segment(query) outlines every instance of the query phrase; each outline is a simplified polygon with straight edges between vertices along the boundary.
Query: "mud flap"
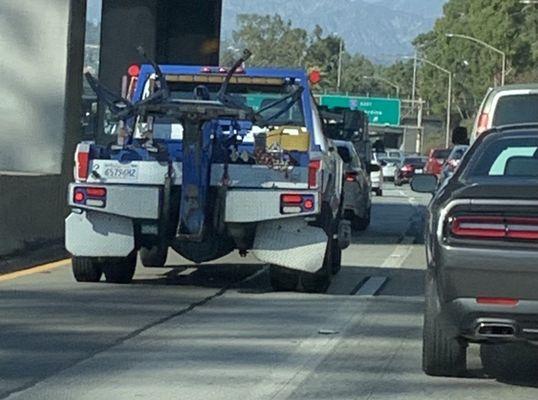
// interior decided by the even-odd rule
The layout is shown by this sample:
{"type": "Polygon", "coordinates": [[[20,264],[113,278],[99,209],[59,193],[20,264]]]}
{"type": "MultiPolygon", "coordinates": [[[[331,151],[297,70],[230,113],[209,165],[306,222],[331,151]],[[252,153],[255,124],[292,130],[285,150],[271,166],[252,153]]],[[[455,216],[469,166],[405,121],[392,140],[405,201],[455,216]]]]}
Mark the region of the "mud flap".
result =
{"type": "Polygon", "coordinates": [[[254,256],[263,262],[296,270],[314,273],[322,268],[328,240],[327,236],[323,229],[310,226],[302,218],[296,218],[262,222],[257,226],[256,235],[252,252],[254,256]]]}
{"type": "Polygon", "coordinates": [[[80,213],[74,212],[69,215],[66,220],[65,243],[66,248],[73,256],[98,257],[124,257],[130,254],[135,247],[133,223],[131,219],[114,215],[89,211],[81,211],[80,213]]]}

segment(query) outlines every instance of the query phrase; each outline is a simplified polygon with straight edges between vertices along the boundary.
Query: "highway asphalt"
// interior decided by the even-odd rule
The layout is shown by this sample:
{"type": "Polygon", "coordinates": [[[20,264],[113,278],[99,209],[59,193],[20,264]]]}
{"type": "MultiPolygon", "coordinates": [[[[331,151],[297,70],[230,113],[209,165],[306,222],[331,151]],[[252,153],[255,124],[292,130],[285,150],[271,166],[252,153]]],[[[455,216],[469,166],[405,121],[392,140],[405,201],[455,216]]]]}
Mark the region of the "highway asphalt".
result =
{"type": "Polygon", "coordinates": [[[354,235],[352,246],[344,252],[342,271],[334,278],[327,294],[275,293],[270,288],[266,268],[252,259],[231,255],[218,262],[196,269],[177,256],[172,256],[167,269],[139,269],[132,285],[80,284],[73,281],[68,261],[17,274],[0,277],[0,399],[379,399],[538,399],[538,371],[521,367],[532,352],[523,352],[504,377],[489,377],[482,368],[477,345],[469,348],[469,377],[455,379],[427,377],[421,370],[421,340],[425,259],[422,235],[423,215],[430,196],[413,194],[408,187],[398,188],[388,184],[382,197],[374,198],[372,225],[366,232],[354,235]]]}

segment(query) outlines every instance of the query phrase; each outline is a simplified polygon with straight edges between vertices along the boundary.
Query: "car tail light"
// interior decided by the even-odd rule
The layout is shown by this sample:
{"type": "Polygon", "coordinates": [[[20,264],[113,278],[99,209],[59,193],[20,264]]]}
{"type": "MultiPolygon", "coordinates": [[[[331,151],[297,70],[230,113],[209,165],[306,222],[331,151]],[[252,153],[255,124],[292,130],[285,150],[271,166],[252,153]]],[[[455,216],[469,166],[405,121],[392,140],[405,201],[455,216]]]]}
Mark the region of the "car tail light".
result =
{"type": "Polygon", "coordinates": [[[219,67],[218,72],[222,74],[224,74],[228,72],[227,68],[223,67],[219,67]]]}
{"type": "Polygon", "coordinates": [[[209,67],[205,66],[207,67],[202,67],[201,69],[201,73],[212,73],[212,69],[213,68],[209,67]]]}
{"type": "Polygon", "coordinates": [[[460,161],[461,160],[452,159],[450,160],[449,160],[447,164],[454,170],[459,165],[460,161]]]}
{"type": "Polygon", "coordinates": [[[321,172],[322,162],[321,160],[312,160],[309,162],[308,177],[308,184],[309,188],[317,188],[319,184],[319,179],[318,179],[321,172]]]}
{"type": "Polygon", "coordinates": [[[438,158],[437,157],[436,162],[440,165],[444,164],[445,160],[440,158],[438,158]]]}
{"type": "Polygon", "coordinates": [[[519,303],[518,299],[509,298],[505,298],[483,297],[477,297],[475,301],[479,304],[502,305],[505,306],[515,306],[519,303]]]}
{"type": "Polygon", "coordinates": [[[450,222],[450,230],[453,235],[459,237],[494,239],[538,240],[538,218],[532,217],[511,217],[489,216],[464,216],[452,218],[450,222]]]}
{"type": "Polygon", "coordinates": [[[107,192],[106,188],[100,187],[86,187],[83,186],[79,187],[75,187],[73,193],[73,203],[77,204],[95,207],[100,207],[102,208],[106,206],[106,202],[107,192]]]}
{"type": "Polygon", "coordinates": [[[477,130],[478,134],[480,134],[487,130],[489,121],[489,115],[486,113],[482,113],[479,117],[478,121],[477,130]]]}
{"type": "Polygon", "coordinates": [[[282,214],[293,214],[312,211],[315,209],[315,200],[314,195],[310,194],[282,194],[280,201],[280,210],[282,214]]]}
{"type": "Polygon", "coordinates": [[[86,181],[88,177],[89,173],[90,156],[91,146],[89,143],[81,143],[77,145],[75,156],[75,169],[74,173],[76,181],[86,181]]]}
{"type": "Polygon", "coordinates": [[[401,171],[405,172],[409,172],[413,171],[413,166],[408,164],[404,165],[401,169],[401,171]]]}
{"type": "Polygon", "coordinates": [[[503,238],[505,235],[505,227],[503,217],[475,216],[464,216],[462,217],[457,217],[452,219],[450,229],[452,234],[456,236],[463,237],[486,238],[503,238]]]}
{"type": "Polygon", "coordinates": [[[348,182],[356,182],[358,174],[356,173],[358,172],[347,172],[345,175],[345,181],[348,182]]]}

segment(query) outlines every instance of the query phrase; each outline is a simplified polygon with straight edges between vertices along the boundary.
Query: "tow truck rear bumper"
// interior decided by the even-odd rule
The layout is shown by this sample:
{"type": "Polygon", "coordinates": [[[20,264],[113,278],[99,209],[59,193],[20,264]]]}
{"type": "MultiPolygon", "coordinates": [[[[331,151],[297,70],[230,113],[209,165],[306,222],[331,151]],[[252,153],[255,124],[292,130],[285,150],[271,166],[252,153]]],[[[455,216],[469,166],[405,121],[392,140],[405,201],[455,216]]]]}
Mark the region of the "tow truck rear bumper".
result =
{"type": "MultiPolygon", "coordinates": [[[[321,211],[319,195],[316,191],[275,189],[243,189],[235,188],[226,191],[225,222],[239,224],[257,224],[253,253],[256,257],[265,262],[313,272],[321,268],[327,240],[325,233],[322,229],[309,226],[305,221],[305,217],[313,217],[321,211]],[[313,200],[314,206],[310,211],[282,214],[281,199],[283,194],[297,194],[306,195],[313,200]]],[[[144,228],[156,228],[161,208],[162,186],[122,185],[105,185],[76,183],[69,186],[68,203],[73,210],[66,220],[66,249],[75,256],[99,257],[125,257],[135,249],[137,241],[135,234],[138,225],[142,233],[155,234],[159,232],[144,232],[144,228]],[[106,189],[106,196],[100,206],[75,199],[76,192],[81,189],[102,188],[106,189]]]]}

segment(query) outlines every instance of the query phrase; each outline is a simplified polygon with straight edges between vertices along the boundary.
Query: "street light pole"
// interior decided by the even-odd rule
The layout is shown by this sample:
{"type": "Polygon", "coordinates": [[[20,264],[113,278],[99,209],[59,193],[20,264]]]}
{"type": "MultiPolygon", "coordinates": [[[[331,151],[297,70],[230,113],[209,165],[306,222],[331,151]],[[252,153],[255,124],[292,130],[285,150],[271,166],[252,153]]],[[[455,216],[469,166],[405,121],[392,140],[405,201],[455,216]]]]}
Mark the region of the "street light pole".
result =
{"type": "Polygon", "coordinates": [[[412,105],[414,108],[415,103],[416,93],[417,71],[417,51],[415,50],[414,60],[413,67],[413,73],[412,92],[412,105]]]}
{"type": "Polygon", "coordinates": [[[423,62],[430,65],[447,74],[448,76],[448,87],[447,104],[446,127],[446,136],[445,141],[446,147],[449,147],[450,141],[451,116],[452,98],[452,73],[448,70],[424,58],[417,58],[417,61],[423,62]]]}
{"type": "Polygon", "coordinates": [[[340,38],[339,57],[338,64],[337,83],[337,92],[339,92],[341,87],[342,67],[342,63],[343,43],[343,38],[340,38]]]}
{"type": "Polygon", "coordinates": [[[365,79],[369,79],[378,80],[384,82],[388,84],[396,89],[396,94],[398,99],[400,96],[400,86],[393,82],[385,78],[377,76],[364,76],[361,78],[365,79]]]}
{"type": "Polygon", "coordinates": [[[504,86],[505,82],[506,72],[506,53],[503,51],[481,40],[474,37],[462,34],[446,33],[445,36],[451,38],[455,37],[469,40],[482,45],[491,50],[501,55],[502,59],[501,86],[504,86]]]}

